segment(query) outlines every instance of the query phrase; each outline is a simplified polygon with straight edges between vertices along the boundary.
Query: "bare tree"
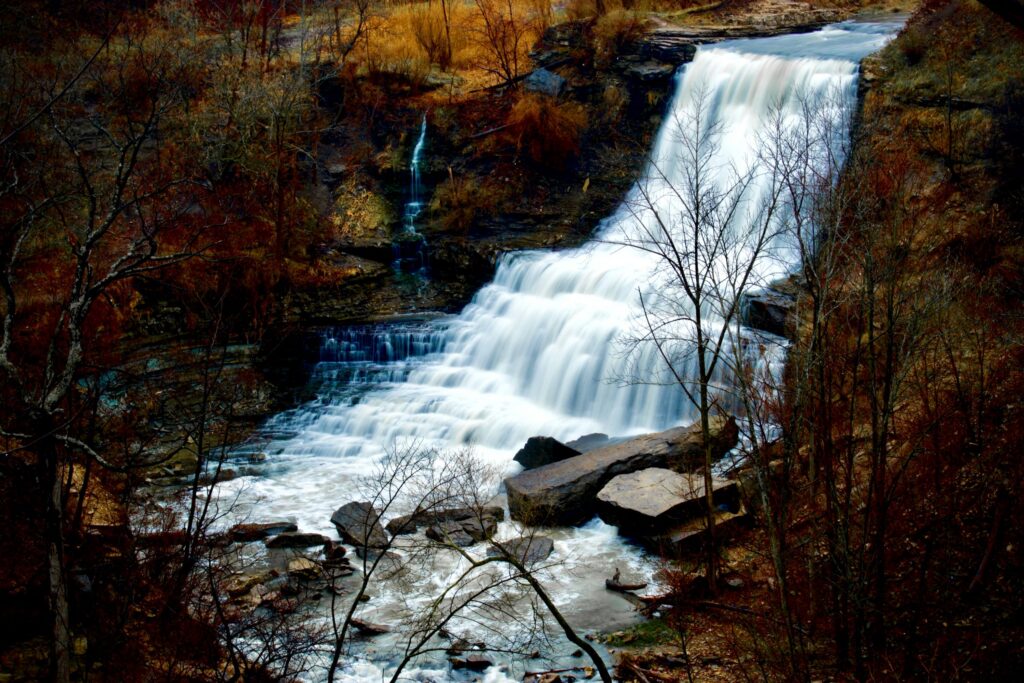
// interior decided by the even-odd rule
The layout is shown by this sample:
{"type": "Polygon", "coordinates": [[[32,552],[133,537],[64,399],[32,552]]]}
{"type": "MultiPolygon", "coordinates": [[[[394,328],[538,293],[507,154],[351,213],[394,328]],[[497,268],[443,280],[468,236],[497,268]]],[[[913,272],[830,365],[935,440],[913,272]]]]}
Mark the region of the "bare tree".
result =
{"type": "Polygon", "coordinates": [[[634,218],[618,243],[651,255],[657,267],[656,295],[640,291],[641,317],[638,335],[628,341],[637,355],[653,346],[667,374],[654,377],[635,375],[619,379],[638,382],[668,381],[677,385],[696,409],[705,447],[703,468],[706,517],[705,575],[711,592],[717,589],[717,553],[712,478],[713,455],[712,420],[725,412],[729,398],[725,378],[729,369],[731,328],[738,324],[742,293],[758,283],[758,270],[778,229],[775,221],[780,189],[772,172],[755,167],[745,171],[723,168],[719,153],[723,133],[720,123],[709,120],[710,99],[706,89],[698,89],[692,106],[674,120],[680,153],[675,162],[682,171],[677,179],[653,164],[648,178],[638,185],[631,209],[634,218]],[[755,181],[765,185],[761,198],[747,196],[755,181]]]}
{"type": "Polygon", "coordinates": [[[482,69],[500,78],[504,84],[512,85],[520,75],[520,62],[521,54],[528,46],[527,41],[532,29],[530,21],[512,0],[474,0],[481,18],[482,26],[479,32],[478,40],[487,58],[479,65],[482,69]]]}
{"type": "Polygon", "coordinates": [[[139,36],[124,35],[84,61],[84,66],[62,86],[38,94],[40,106],[26,121],[5,133],[1,142],[4,213],[0,246],[0,279],[2,326],[0,333],[0,369],[9,402],[0,429],[38,457],[40,483],[46,497],[45,537],[48,548],[48,580],[53,629],[52,676],[59,681],[68,680],[70,651],[64,534],[65,490],[61,484],[73,452],[106,466],[111,464],[69,429],[76,417],[68,408],[95,338],[95,324],[116,309],[119,289],[128,280],[181,261],[200,251],[201,221],[183,218],[194,209],[198,185],[161,155],[160,126],[184,101],[179,61],[139,36]],[[43,286],[32,269],[40,257],[49,258],[52,280],[43,286]],[[111,105],[109,111],[88,113],[87,98],[98,96],[111,105]],[[134,87],[140,73],[150,86],[145,96],[138,99],[134,87]],[[160,240],[174,229],[174,246],[164,246],[160,240]]]}

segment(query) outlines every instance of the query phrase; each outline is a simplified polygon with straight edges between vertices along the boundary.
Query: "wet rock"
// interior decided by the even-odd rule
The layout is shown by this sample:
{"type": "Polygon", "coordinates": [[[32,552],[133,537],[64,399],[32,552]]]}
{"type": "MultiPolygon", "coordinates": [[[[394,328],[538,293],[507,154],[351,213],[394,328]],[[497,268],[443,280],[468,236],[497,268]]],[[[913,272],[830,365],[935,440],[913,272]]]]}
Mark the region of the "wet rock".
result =
{"type": "Polygon", "coordinates": [[[547,559],[553,551],[553,542],[550,538],[543,536],[535,536],[533,537],[520,537],[501,542],[496,542],[492,545],[500,547],[492,547],[488,549],[487,556],[494,557],[507,554],[517,559],[523,564],[528,566],[547,559]]]}
{"type": "Polygon", "coordinates": [[[228,580],[225,586],[225,590],[230,597],[236,598],[244,595],[250,592],[254,588],[269,581],[278,576],[277,572],[273,570],[267,570],[248,574],[243,574],[235,576],[228,580]]]}
{"type": "Polygon", "coordinates": [[[568,447],[577,451],[582,454],[611,444],[608,434],[598,433],[592,433],[580,437],[565,444],[568,447]]]}
{"type": "Polygon", "coordinates": [[[523,448],[518,451],[513,459],[520,464],[527,470],[546,465],[573,457],[580,454],[580,451],[574,449],[551,437],[541,436],[535,436],[529,438],[523,448]]]}
{"type": "Polygon", "coordinates": [[[267,539],[265,543],[268,548],[303,548],[317,546],[323,546],[330,542],[330,539],[321,534],[300,532],[284,532],[267,539]]]}
{"type": "Polygon", "coordinates": [[[436,525],[440,523],[453,522],[482,517],[492,517],[500,521],[504,519],[504,510],[499,506],[488,505],[478,509],[468,507],[450,508],[419,511],[411,514],[397,517],[388,522],[385,530],[393,535],[408,534],[414,533],[424,526],[436,525]]]}
{"type": "Polygon", "coordinates": [[[532,92],[553,97],[559,96],[564,90],[566,86],[566,80],[561,76],[545,68],[539,68],[532,72],[524,81],[524,87],[528,92],[532,92]]]}
{"type": "Polygon", "coordinates": [[[341,544],[328,540],[324,547],[324,556],[326,561],[331,562],[346,560],[347,562],[347,549],[341,544]]]}
{"type": "Polygon", "coordinates": [[[250,542],[264,539],[269,536],[289,532],[293,532],[297,531],[297,527],[294,523],[283,520],[261,523],[244,523],[235,525],[229,529],[228,535],[234,542],[250,542]]]}
{"type": "Polygon", "coordinates": [[[793,330],[793,318],[795,314],[796,300],[794,296],[772,289],[766,289],[759,292],[743,293],[741,300],[742,322],[745,326],[779,336],[791,337],[793,330]]]}
{"type": "Polygon", "coordinates": [[[465,669],[473,671],[483,671],[492,666],[494,662],[482,655],[470,655],[464,658],[450,658],[449,661],[453,669],[465,669]]]}
{"type": "Polygon", "coordinates": [[[382,635],[391,632],[391,627],[381,624],[371,622],[356,618],[352,618],[350,624],[363,635],[370,636],[382,635]]]}
{"type": "MultiPolygon", "coordinates": [[[[705,506],[705,486],[703,473],[681,473],[662,468],[650,468],[614,477],[597,494],[597,512],[603,521],[619,528],[621,533],[632,535],[663,532],[681,523],[704,514],[705,506]]],[[[737,509],[739,496],[737,482],[713,478],[712,484],[714,502],[737,509]]]]}
{"type": "Polygon", "coordinates": [[[497,520],[490,516],[479,517],[450,522],[429,527],[424,534],[432,540],[445,543],[452,543],[463,548],[488,539],[497,532],[497,520]]]}
{"type": "Polygon", "coordinates": [[[355,573],[355,569],[347,559],[335,562],[325,562],[324,566],[328,571],[329,575],[332,579],[336,579],[350,576],[355,573]]]}
{"type": "MultiPolygon", "coordinates": [[[[699,424],[642,436],[527,471],[505,480],[511,518],[533,525],[571,525],[583,523],[594,515],[597,493],[615,476],[653,467],[670,468],[679,471],[694,470],[704,459],[704,446],[699,424]]],[[[730,418],[714,418],[711,425],[711,447],[713,458],[719,458],[737,443],[738,431],[735,421],[730,418]]]]}
{"type": "Polygon", "coordinates": [[[320,567],[313,561],[307,558],[293,558],[288,563],[287,572],[290,577],[302,580],[310,580],[318,578],[321,574],[320,567]]]}
{"type": "Polygon", "coordinates": [[[359,547],[378,548],[385,548],[388,544],[388,538],[379,521],[379,514],[369,502],[352,502],[344,505],[334,512],[331,519],[342,539],[347,543],[359,547]]]}

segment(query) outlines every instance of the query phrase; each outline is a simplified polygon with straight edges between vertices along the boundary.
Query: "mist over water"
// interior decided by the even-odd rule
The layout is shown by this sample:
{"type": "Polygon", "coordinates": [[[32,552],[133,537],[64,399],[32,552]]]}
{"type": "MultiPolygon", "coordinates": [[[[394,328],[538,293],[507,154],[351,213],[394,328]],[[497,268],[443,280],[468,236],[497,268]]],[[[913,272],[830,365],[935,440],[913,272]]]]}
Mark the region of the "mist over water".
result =
{"type": "MultiPolygon", "coordinates": [[[[603,222],[594,241],[574,250],[522,252],[503,256],[494,278],[459,315],[425,322],[342,330],[326,334],[314,379],[319,385],[319,399],[271,419],[266,431],[280,436],[269,445],[265,476],[243,478],[224,484],[224,493],[237,496],[256,520],[292,517],[302,530],[334,533],[328,517],[337,506],[354,499],[353,479],[369,470],[391,444],[411,442],[448,449],[470,446],[484,460],[513,469],[512,456],[531,435],[549,435],[566,441],[596,431],[618,436],[648,432],[690,422],[697,416],[678,387],[651,383],[623,386],[614,379],[638,374],[663,379],[664,369],[654,348],[625,355],[621,342],[636,324],[639,296],[657,297],[659,286],[658,264],[652,255],[614,244],[636,234],[638,222],[650,218],[650,208],[638,210],[636,189],[619,210],[603,222]]],[[[898,27],[894,24],[859,24],[847,22],[808,34],[733,41],[699,49],[693,62],[680,71],[671,103],[651,154],[651,168],[641,181],[661,216],[680,215],[679,197],[671,190],[682,178],[677,125],[703,96],[710,120],[722,126],[723,136],[713,164],[724,179],[750,170],[773,107],[779,107],[788,121],[799,119],[802,99],[842,93],[841,107],[855,106],[858,60],[883,46],[898,27]]],[[[617,617],[628,622],[629,607],[620,597],[603,595],[603,579],[614,565],[650,577],[655,563],[616,536],[613,529],[595,520],[582,529],[555,531],[556,550],[576,571],[549,578],[550,589],[579,628],[604,628],[617,617]],[[594,604],[607,605],[602,619],[589,613],[594,604]],[[616,599],[624,605],[611,617],[616,599]]],[[[795,251],[786,237],[780,237],[754,275],[761,284],[785,275],[795,262],[795,251]]],[[[747,188],[746,203],[752,212],[768,189],[761,175],[747,188]]],[[[389,610],[387,593],[382,591],[368,608],[369,619],[385,620],[389,610]]],[[[347,673],[352,681],[379,679],[379,669],[364,662],[347,673]]],[[[779,363],[782,347],[766,362],[779,363]]],[[[499,533],[511,533],[506,522],[499,533]]]]}

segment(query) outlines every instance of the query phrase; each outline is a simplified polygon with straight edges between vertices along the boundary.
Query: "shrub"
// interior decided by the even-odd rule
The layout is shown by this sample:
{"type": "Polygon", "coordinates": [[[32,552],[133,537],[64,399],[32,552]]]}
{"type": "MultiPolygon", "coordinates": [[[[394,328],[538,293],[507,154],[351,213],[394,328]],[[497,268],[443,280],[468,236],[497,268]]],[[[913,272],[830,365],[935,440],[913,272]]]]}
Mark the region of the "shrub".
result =
{"type": "Polygon", "coordinates": [[[587,124],[586,112],[579,105],[570,103],[560,104],[552,98],[533,94],[525,94],[516,103],[508,115],[506,134],[512,138],[520,152],[525,152],[527,157],[536,165],[561,170],[580,153],[580,136],[587,124]]]}
{"type": "Polygon", "coordinates": [[[449,166],[448,179],[435,190],[430,209],[440,214],[442,223],[446,230],[468,232],[479,219],[496,213],[504,199],[507,188],[506,184],[493,183],[475,176],[456,175],[449,166]]]}
{"type": "Polygon", "coordinates": [[[593,41],[596,59],[602,63],[608,63],[618,55],[624,52],[641,38],[647,29],[648,20],[636,12],[623,10],[616,10],[608,13],[598,19],[594,25],[593,34],[593,41]]]}

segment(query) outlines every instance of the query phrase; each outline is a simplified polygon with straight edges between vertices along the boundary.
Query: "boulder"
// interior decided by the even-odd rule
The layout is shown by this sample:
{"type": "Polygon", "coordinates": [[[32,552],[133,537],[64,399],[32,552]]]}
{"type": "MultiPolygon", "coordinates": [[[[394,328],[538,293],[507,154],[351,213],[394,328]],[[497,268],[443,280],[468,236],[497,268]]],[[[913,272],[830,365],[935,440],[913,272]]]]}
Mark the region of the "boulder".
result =
{"type": "Polygon", "coordinates": [[[403,515],[390,520],[386,527],[387,532],[393,535],[408,534],[414,533],[424,526],[430,526],[442,523],[459,521],[472,518],[487,517],[492,517],[498,520],[504,520],[504,510],[499,506],[488,505],[478,509],[469,507],[450,508],[418,511],[408,515],[403,515]]]}
{"type": "Polygon", "coordinates": [[[330,542],[330,539],[321,534],[292,531],[290,532],[284,532],[269,538],[264,542],[268,548],[303,548],[315,546],[323,546],[330,542]]]}
{"type": "Polygon", "coordinates": [[[535,70],[528,76],[524,79],[524,86],[527,91],[545,95],[552,97],[557,97],[563,92],[566,86],[566,80],[561,76],[545,68],[540,68],[535,70]]]}
{"type": "Polygon", "coordinates": [[[497,532],[497,520],[489,515],[482,517],[475,517],[458,521],[447,522],[429,527],[425,532],[427,537],[438,542],[452,542],[461,547],[466,547],[490,538],[497,532]]]}
{"type": "Polygon", "coordinates": [[[766,332],[783,337],[791,337],[793,329],[792,318],[795,314],[796,300],[794,296],[772,289],[767,289],[757,292],[744,293],[741,300],[742,324],[750,328],[766,332]]]}
{"type": "Polygon", "coordinates": [[[320,567],[313,561],[307,558],[300,557],[289,560],[287,568],[287,572],[290,577],[305,580],[310,580],[315,579],[321,575],[320,567]]]}
{"type": "MultiPolygon", "coordinates": [[[[597,493],[615,476],[653,467],[668,468],[679,471],[694,470],[704,459],[704,446],[699,424],[642,436],[594,450],[568,459],[523,472],[505,480],[511,518],[525,523],[537,525],[573,525],[585,522],[594,515],[597,493]]],[[[733,418],[715,418],[711,420],[712,457],[720,458],[737,443],[738,429],[733,418]]]]}
{"type": "MultiPolygon", "coordinates": [[[[705,488],[703,473],[681,473],[663,468],[650,468],[614,477],[597,494],[597,511],[602,520],[617,527],[625,536],[664,532],[676,525],[704,514],[705,488]]],[[[739,493],[736,481],[712,479],[714,503],[738,510],[739,493]]]]}
{"type": "Polygon", "coordinates": [[[543,536],[535,536],[533,537],[519,537],[503,542],[494,542],[493,546],[499,546],[489,548],[486,554],[490,557],[495,557],[503,555],[502,550],[509,555],[517,559],[523,564],[528,566],[547,559],[553,551],[553,542],[550,538],[543,536]]]}
{"type": "Polygon", "coordinates": [[[379,521],[379,514],[369,502],[350,502],[337,509],[331,517],[331,521],[344,541],[357,547],[384,548],[388,546],[388,537],[379,521]]]}
{"type": "Polygon", "coordinates": [[[461,658],[450,658],[449,661],[454,669],[465,669],[475,671],[484,671],[493,665],[492,661],[486,657],[481,655],[469,655],[463,659],[461,658]]]}
{"type": "Polygon", "coordinates": [[[228,595],[232,598],[237,598],[248,593],[255,587],[277,577],[278,574],[276,570],[269,569],[256,572],[236,575],[230,578],[224,587],[228,595]]]}
{"type": "Polygon", "coordinates": [[[551,437],[535,436],[528,439],[524,447],[517,452],[513,459],[522,465],[525,470],[531,469],[563,460],[579,455],[580,451],[574,449],[551,437]]]}
{"type": "Polygon", "coordinates": [[[269,536],[289,532],[293,532],[297,531],[297,527],[294,523],[282,520],[262,523],[244,523],[235,525],[230,528],[228,532],[229,538],[236,542],[250,542],[264,539],[269,536]]]}
{"type": "Polygon", "coordinates": [[[350,622],[353,627],[362,634],[368,636],[374,636],[388,633],[392,630],[390,626],[371,622],[356,618],[352,618],[350,622]]]}

